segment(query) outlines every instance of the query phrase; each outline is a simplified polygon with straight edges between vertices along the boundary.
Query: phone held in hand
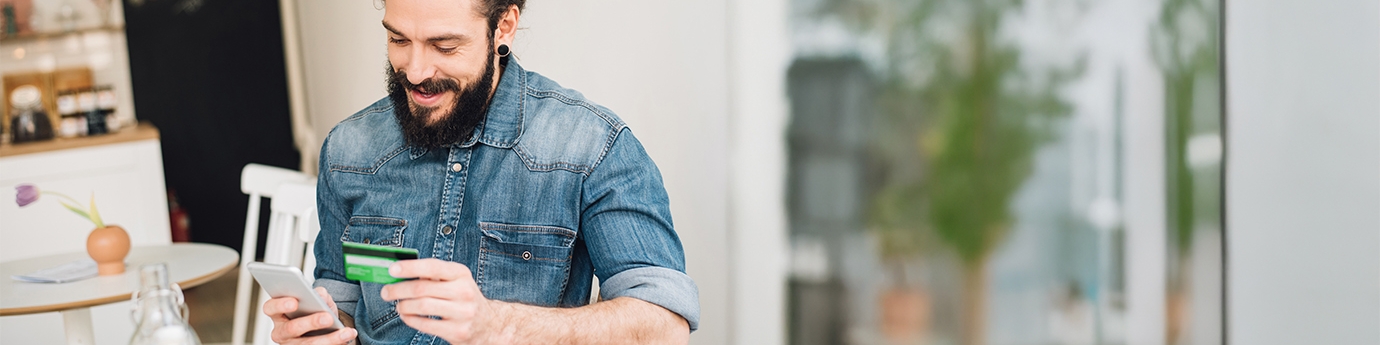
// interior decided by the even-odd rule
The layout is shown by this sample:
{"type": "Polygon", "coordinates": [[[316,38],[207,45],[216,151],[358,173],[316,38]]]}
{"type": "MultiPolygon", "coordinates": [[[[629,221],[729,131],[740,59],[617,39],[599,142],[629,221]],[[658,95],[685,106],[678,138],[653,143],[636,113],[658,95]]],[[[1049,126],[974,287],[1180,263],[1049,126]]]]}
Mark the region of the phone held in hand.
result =
{"type": "Polygon", "coordinates": [[[305,333],[304,336],[314,336],[326,334],[345,328],[339,319],[338,315],[332,311],[323,299],[310,286],[301,270],[296,267],[277,265],[258,262],[252,262],[247,265],[248,270],[270,296],[274,298],[287,297],[292,297],[298,300],[298,307],[296,311],[286,314],[288,318],[293,319],[321,312],[325,312],[332,316],[332,325],[305,333]]]}
{"type": "Polygon", "coordinates": [[[351,280],[384,284],[389,284],[405,280],[393,277],[387,272],[390,265],[400,260],[412,260],[418,258],[418,250],[410,248],[385,246],[346,242],[342,242],[342,248],[346,278],[351,280]]]}

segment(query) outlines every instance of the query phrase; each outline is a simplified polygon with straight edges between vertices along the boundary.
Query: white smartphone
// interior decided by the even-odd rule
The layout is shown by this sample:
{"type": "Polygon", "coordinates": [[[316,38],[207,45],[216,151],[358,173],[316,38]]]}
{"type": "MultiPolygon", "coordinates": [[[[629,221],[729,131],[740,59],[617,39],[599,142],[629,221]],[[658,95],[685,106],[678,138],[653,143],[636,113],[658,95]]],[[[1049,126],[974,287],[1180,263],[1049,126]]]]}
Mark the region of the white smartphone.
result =
{"type": "Polygon", "coordinates": [[[305,333],[304,337],[314,336],[326,334],[345,328],[337,316],[307,282],[303,273],[296,267],[278,265],[259,262],[251,262],[246,266],[254,278],[272,298],[291,297],[298,299],[298,307],[296,311],[286,314],[290,320],[324,311],[332,317],[333,324],[326,328],[315,330],[305,333]]]}

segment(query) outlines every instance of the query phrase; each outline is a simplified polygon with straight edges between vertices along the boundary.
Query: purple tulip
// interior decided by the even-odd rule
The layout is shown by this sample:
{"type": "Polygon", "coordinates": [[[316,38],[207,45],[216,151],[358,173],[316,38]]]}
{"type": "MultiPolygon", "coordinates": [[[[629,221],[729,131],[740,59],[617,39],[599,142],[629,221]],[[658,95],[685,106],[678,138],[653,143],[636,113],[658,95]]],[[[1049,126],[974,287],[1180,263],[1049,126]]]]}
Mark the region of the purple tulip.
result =
{"type": "Polygon", "coordinates": [[[16,201],[21,208],[35,202],[39,199],[39,191],[33,184],[22,184],[15,187],[16,191],[16,201]]]}

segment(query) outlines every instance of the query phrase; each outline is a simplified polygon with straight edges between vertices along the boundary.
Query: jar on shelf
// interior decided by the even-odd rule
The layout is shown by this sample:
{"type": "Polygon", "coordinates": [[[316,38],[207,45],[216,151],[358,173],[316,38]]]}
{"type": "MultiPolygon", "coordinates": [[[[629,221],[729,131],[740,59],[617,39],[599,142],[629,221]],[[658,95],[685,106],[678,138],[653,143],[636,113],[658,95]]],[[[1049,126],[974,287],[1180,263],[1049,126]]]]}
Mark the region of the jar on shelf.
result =
{"type": "Polygon", "coordinates": [[[95,88],[89,88],[79,91],[77,98],[79,111],[84,115],[86,123],[86,135],[97,135],[107,133],[108,128],[106,125],[105,116],[101,111],[98,105],[98,96],[95,88]]]}
{"type": "Polygon", "coordinates": [[[52,139],[53,135],[53,127],[50,119],[41,102],[42,96],[41,91],[35,85],[22,85],[11,91],[10,102],[12,106],[11,112],[10,135],[13,143],[19,143],[52,139]]]}
{"type": "Polygon", "coordinates": [[[59,137],[74,137],[86,135],[87,129],[85,114],[78,111],[78,94],[77,90],[66,90],[58,92],[56,102],[59,116],[58,133],[59,137]]]}
{"type": "Polygon", "coordinates": [[[107,85],[95,87],[97,102],[97,109],[103,120],[105,129],[107,132],[119,130],[120,125],[118,120],[115,116],[115,112],[118,102],[117,98],[112,86],[107,85]]]}

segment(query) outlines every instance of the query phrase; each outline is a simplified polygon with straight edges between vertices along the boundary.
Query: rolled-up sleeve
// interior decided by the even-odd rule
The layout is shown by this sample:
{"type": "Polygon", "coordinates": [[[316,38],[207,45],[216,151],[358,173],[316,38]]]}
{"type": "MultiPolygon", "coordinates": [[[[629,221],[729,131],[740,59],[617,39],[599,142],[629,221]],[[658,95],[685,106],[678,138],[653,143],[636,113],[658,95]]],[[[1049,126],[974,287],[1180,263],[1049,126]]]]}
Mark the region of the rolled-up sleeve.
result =
{"type": "Polygon", "coordinates": [[[318,287],[324,287],[331,296],[340,311],[343,311],[352,316],[356,315],[358,303],[361,297],[361,291],[358,285],[350,282],[331,279],[318,279],[314,281],[313,286],[318,287]]]}
{"type": "Polygon", "coordinates": [[[685,318],[691,331],[698,330],[700,308],[696,285],[686,273],[683,248],[672,224],[668,197],[659,171],[631,131],[624,129],[614,138],[606,154],[589,174],[583,187],[581,234],[589,250],[589,254],[600,282],[600,296],[605,300],[621,297],[631,297],[660,306],[685,318]]]}
{"type": "Polygon", "coordinates": [[[601,280],[600,289],[600,297],[605,300],[621,297],[631,297],[661,306],[683,317],[693,332],[698,328],[699,305],[697,287],[691,278],[683,272],[660,267],[643,267],[623,271],[614,275],[606,281],[601,280]]]}

